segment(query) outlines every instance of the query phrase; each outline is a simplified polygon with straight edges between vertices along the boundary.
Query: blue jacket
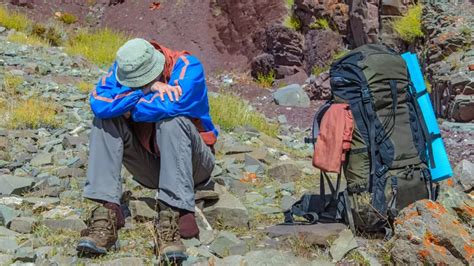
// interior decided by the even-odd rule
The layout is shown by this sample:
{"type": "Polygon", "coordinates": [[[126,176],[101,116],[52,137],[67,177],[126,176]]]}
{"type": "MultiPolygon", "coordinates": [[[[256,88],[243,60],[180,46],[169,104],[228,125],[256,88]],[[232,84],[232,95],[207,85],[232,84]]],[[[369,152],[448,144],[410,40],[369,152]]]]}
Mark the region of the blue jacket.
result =
{"type": "Polygon", "coordinates": [[[176,62],[173,69],[169,83],[170,85],[174,85],[178,84],[182,90],[182,95],[178,102],[171,102],[167,95],[165,95],[165,101],[161,100],[157,93],[150,93],[146,95],[140,90],[132,90],[131,88],[121,85],[117,80],[115,74],[117,66],[115,62],[109,70],[108,74],[101,78],[97,84],[95,90],[91,93],[90,102],[91,108],[96,117],[106,119],[120,116],[131,110],[132,119],[136,122],[157,122],[164,119],[179,116],[183,116],[200,119],[201,123],[206,131],[212,131],[217,138],[218,133],[212,122],[209,112],[209,107],[204,72],[202,65],[196,57],[189,55],[182,55],[176,62]]]}

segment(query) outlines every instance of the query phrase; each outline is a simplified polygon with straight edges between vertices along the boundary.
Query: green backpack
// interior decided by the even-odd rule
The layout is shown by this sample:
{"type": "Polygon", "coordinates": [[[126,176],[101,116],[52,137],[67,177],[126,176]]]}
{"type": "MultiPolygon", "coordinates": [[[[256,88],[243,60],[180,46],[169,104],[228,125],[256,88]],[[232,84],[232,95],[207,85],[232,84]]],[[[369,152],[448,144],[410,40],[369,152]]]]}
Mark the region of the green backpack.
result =
{"type": "Polygon", "coordinates": [[[351,147],[343,168],[355,224],[358,229],[365,231],[377,231],[384,226],[398,214],[398,210],[417,200],[425,198],[433,198],[434,193],[426,159],[427,130],[416,100],[409,91],[411,85],[406,63],[400,56],[390,49],[381,45],[364,45],[352,51],[334,63],[329,71],[334,103],[349,103],[355,123],[351,147]]]}
{"type": "Polygon", "coordinates": [[[365,232],[387,232],[399,210],[420,199],[427,198],[434,199],[436,194],[427,165],[427,158],[434,158],[426,153],[430,137],[414,95],[409,91],[411,84],[406,64],[403,58],[385,46],[372,44],[362,46],[352,51],[332,64],[330,71],[330,81],[333,98],[319,109],[314,118],[313,135],[308,141],[315,143],[319,132],[319,124],[332,103],[345,103],[349,105],[354,121],[354,128],[350,150],[341,168],[347,183],[347,189],[340,191],[341,175],[338,176],[336,188],[331,184],[331,180],[325,172],[321,174],[320,195],[305,195],[285,213],[285,223],[294,223],[293,215],[305,217],[311,223],[322,222],[348,222],[352,229],[365,232]],[[328,181],[331,194],[326,196],[324,180],[328,181]]]}

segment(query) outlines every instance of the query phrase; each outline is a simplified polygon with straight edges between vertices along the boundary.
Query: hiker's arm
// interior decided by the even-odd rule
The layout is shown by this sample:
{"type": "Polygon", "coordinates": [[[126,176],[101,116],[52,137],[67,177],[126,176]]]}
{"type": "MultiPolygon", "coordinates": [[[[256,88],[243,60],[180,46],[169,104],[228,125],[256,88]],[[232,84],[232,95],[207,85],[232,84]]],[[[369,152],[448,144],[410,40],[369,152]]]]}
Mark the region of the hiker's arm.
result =
{"type": "Polygon", "coordinates": [[[90,95],[90,102],[91,108],[96,117],[103,119],[118,117],[130,111],[144,94],[141,90],[133,90],[129,87],[123,86],[116,80],[115,73],[116,65],[114,64],[109,70],[108,74],[100,78],[95,88],[90,95]]]}
{"type": "Polygon", "coordinates": [[[183,56],[177,61],[170,79],[169,85],[174,86],[180,86],[182,94],[178,101],[171,101],[168,95],[164,94],[164,99],[162,100],[159,93],[152,93],[145,96],[140,100],[132,111],[133,120],[139,122],[156,122],[166,118],[178,116],[196,117],[197,118],[207,114],[209,112],[209,108],[203,68],[198,59],[192,56],[183,56]]]}

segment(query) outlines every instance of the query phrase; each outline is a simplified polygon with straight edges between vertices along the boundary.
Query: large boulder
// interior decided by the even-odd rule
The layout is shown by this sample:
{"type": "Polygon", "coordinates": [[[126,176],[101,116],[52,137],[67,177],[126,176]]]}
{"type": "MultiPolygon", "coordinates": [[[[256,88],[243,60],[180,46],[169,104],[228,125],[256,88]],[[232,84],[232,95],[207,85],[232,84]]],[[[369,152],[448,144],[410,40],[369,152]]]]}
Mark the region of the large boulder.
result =
{"type": "Polygon", "coordinates": [[[428,200],[421,200],[410,205],[401,211],[395,222],[395,236],[393,240],[393,247],[391,251],[392,257],[396,264],[438,264],[453,265],[472,264],[473,260],[474,240],[469,228],[462,223],[443,206],[439,203],[428,200]]]}
{"type": "Polygon", "coordinates": [[[280,182],[290,182],[298,180],[303,174],[303,172],[300,166],[299,166],[294,163],[288,162],[278,164],[274,165],[268,169],[268,176],[275,179],[280,182]]]}
{"type": "Polygon", "coordinates": [[[311,74],[314,67],[323,68],[332,63],[334,56],[341,48],[343,44],[341,36],[337,33],[331,30],[310,30],[305,36],[305,47],[304,51],[305,59],[305,71],[311,74]]]}
{"type": "Polygon", "coordinates": [[[449,116],[453,118],[455,121],[460,122],[469,122],[473,120],[474,120],[474,95],[457,95],[451,105],[450,111],[450,115],[449,116]]]}
{"type": "Polygon", "coordinates": [[[246,208],[240,201],[240,200],[228,192],[226,188],[220,185],[216,184],[215,187],[215,191],[219,193],[219,199],[216,203],[211,203],[210,206],[205,206],[203,212],[210,223],[214,225],[218,223],[222,223],[223,225],[235,227],[240,228],[248,228],[249,218],[248,210],[246,208]]]}
{"type": "Polygon", "coordinates": [[[21,177],[6,175],[1,175],[0,178],[0,195],[12,195],[10,194],[20,195],[28,190],[32,187],[34,183],[34,179],[29,177],[21,177]]]}
{"type": "Polygon", "coordinates": [[[462,187],[464,191],[469,191],[473,189],[474,187],[474,164],[471,162],[467,160],[462,160],[456,167],[454,171],[454,178],[462,187]]]}
{"type": "Polygon", "coordinates": [[[283,106],[296,107],[309,107],[310,103],[310,99],[306,93],[301,87],[301,86],[297,84],[293,84],[279,89],[272,95],[276,104],[283,106]]]}

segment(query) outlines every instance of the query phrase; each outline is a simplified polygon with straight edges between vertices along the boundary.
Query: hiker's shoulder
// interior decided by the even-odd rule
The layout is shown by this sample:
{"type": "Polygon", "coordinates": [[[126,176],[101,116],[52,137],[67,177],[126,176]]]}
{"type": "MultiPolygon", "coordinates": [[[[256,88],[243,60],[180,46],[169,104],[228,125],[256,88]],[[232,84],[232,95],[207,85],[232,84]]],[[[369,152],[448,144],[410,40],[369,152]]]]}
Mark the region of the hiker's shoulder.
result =
{"type": "Polygon", "coordinates": [[[180,56],[178,61],[176,62],[179,64],[185,66],[183,65],[192,66],[201,66],[201,63],[198,57],[195,56],[190,54],[185,54],[180,56]]]}

